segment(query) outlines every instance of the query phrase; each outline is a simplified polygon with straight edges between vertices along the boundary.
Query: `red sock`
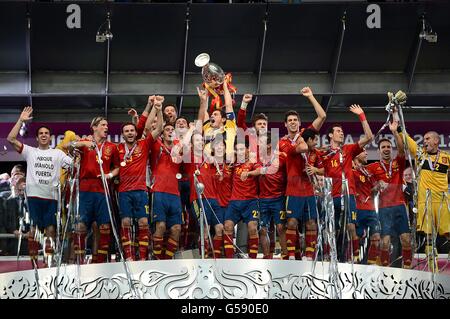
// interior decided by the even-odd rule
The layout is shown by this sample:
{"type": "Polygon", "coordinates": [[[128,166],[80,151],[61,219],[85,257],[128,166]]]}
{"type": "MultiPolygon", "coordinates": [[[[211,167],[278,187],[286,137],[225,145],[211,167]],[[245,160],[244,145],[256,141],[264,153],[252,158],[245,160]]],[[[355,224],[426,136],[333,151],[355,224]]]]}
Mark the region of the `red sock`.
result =
{"type": "Polygon", "coordinates": [[[353,256],[354,258],[357,257],[359,261],[360,247],[360,243],[359,238],[355,239],[352,239],[353,256]]]}
{"type": "Polygon", "coordinates": [[[248,252],[249,258],[255,259],[257,258],[259,242],[259,238],[257,234],[256,236],[250,237],[248,241],[248,252]]]}
{"type": "Polygon", "coordinates": [[[233,236],[232,234],[224,234],[224,245],[225,257],[228,258],[233,258],[234,256],[233,236]]]}
{"type": "Polygon", "coordinates": [[[139,248],[139,258],[142,262],[142,260],[147,260],[148,258],[149,235],[149,228],[148,224],[143,226],[139,226],[138,238],[139,248]]]}
{"type": "Polygon", "coordinates": [[[273,255],[275,250],[275,244],[276,246],[275,239],[275,226],[272,222],[270,225],[269,234],[270,246],[270,258],[268,259],[273,259],[273,255]]]}
{"type": "Polygon", "coordinates": [[[303,242],[302,244],[303,239],[297,229],[297,239],[295,243],[295,256],[296,260],[301,260],[302,258],[302,252],[303,242]]]}
{"type": "Polygon", "coordinates": [[[289,257],[293,257],[295,258],[296,243],[298,242],[297,237],[297,231],[294,229],[287,229],[286,232],[286,239],[288,254],[288,259],[289,257]]]}
{"type": "Polygon", "coordinates": [[[402,252],[403,266],[404,269],[411,269],[412,259],[412,252],[411,248],[402,248],[402,252]]]}
{"type": "Polygon", "coordinates": [[[216,258],[221,258],[221,251],[223,244],[223,237],[215,236],[213,239],[213,248],[214,252],[213,257],[216,258]]]}
{"type": "Polygon", "coordinates": [[[178,247],[178,242],[174,239],[171,237],[169,237],[167,241],[165,255],[166,259],[173,259],[173,257],[178,247]]]}
{"type": "Polygon", "coordinates": [[[103,224],[102,226],[101,224],[99,228],[100,232],[99,244],[98,255],[98,263],[104,263],[108,261],[109,246],[110,240],[110,225],[108,224],[103,224]]]}
{"type": "Polygon", "coordinates": [[[381,249],[381,262],[382,266],[389,266],[390,264],[390,255],[389,250],[385,249],[381,249]]]}
{"type": "Polygon", "coordinates": [[[38,265],[38,257],[39,243],[30,237],[28,239],[28,248],[30,259],[32,266],[32,268],[39,268],[38,265]]]}
{"type": "Polygon", "coordinates": [[[124,257],[126,260],[130,261],[134,260],[132,252],[131,237],[131,232],[132,230],[130,226],[124,227],[126,226],[122,226],[121,229],[121,238],[124,257]]]}
{"type": "Polygon", "coordinates": [[[368,252],[368,264],[370,265],[377,264],[379,256],[380,256],[379,241],[375,240],[371,240],[368,252]]]}
{"type": "MultiPolygon", "coordinates": [[[[204,241],[205,258],[208,258],[210,255],[209,238],[205,238],[204,241]]],[[[199,253],[201,257],[201,239],[199,239],[198,241],[199,253]]]]}
{"type": "Polygon", "coordinates": [[[160,260],[163,259],[162,251],[163,239],[162,237],[154,236],[153,237],[153,255],[156,259],[160,260]]]}
{"type": "Polygon", "coordinates": [[[311,231],[306,231],[305,241],[306,243],[305,254],[308,259],[314,259],[315,257],[315,251],[317,239],[317,231],[313,230],[311,231]]]}
{"type": "Polygon", "coordinates": [[[86,232],[75,232],[73,237],[74,241],[74,250],[75,256],[79,257],[80,264],[84,264],[84,259],[86,243],[86,232]]]}
{"type": "Polygon", "coordinates": [[[323,252],[324,258],[329,258],[330,252],[330,246],[328,242],[324,242],[323,245],[323,252]]]}

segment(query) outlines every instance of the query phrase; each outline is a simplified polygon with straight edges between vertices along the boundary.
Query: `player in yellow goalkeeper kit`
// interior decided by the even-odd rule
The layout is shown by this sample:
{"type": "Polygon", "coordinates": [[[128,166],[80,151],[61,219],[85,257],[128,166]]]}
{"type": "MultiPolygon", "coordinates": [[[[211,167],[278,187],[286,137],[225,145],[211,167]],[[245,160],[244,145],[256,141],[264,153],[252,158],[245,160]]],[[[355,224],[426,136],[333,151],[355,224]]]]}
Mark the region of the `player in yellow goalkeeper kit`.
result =
{"type": "MultiPolygon", "coordinates": [[[[434,131],[429,131],[424,136],[424,145],[420,148],[414,140],[407,135],[408,146],[418,165],[418,180],[417,217],[417,230],[428,235],[433,233],[433,229],[440,234],[450,240],[450,217],[448,191],[448,173],[450,162],[450,153],[439,149],[439,135],[434,131]],[[431,192],[431,196],[426,197],[428,188],[431,192]]],[[[431,250],[431,243],[427,241],[426,253],[429,255],[431,250]]]]}

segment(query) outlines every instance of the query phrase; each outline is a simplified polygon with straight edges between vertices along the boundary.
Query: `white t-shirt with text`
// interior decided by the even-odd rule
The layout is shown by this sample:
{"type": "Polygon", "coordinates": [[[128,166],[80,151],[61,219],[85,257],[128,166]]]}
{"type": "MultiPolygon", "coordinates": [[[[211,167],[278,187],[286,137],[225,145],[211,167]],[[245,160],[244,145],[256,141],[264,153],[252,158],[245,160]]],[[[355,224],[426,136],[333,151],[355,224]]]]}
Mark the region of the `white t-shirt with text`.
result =
{"type": "Polygon", "coordinates": [[[61,168],[68,168],[72,163],[72,159],[59,149],[51,149],[51,148],[44,150],[23,144],[21,152],[27,163],[26,186],[27,197],[34,197],[58,200],[58,189],[60,181],[60,174],[61,168]]]}

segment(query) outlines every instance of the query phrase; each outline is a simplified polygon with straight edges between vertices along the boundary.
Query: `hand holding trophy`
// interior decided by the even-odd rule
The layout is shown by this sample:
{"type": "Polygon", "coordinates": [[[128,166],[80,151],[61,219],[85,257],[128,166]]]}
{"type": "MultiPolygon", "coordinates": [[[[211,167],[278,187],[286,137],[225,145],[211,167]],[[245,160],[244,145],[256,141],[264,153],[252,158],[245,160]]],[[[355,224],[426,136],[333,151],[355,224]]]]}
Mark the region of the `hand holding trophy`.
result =
{"type": "Polygon", "coordinates": [[[202,68],[203,87],[207,90],[209,96],[212,96],[213,98],[210,105],[210,113],[217,109],[221,109],[223,104],[223,103],[219,95],[223,95],[223,85],[225,81],[231,94],[237,93],[237,89],[231,84],[232,78],[231,73],[225,74],[222,68],[218,65],[214,63],[210,62],[210,56],[206,53],[201,53],[196,57],[195,61],[195,65],[202,68]]]}

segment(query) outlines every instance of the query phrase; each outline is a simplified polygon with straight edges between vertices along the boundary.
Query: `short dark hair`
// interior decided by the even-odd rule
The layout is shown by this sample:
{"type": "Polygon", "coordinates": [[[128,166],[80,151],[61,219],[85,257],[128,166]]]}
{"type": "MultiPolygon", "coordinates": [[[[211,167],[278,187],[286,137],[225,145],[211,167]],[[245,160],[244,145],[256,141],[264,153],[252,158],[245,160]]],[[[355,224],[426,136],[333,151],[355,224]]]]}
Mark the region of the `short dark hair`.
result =
{"type": "Polygon", "coordinates": [[[124,127],[130,125],[134,126],[134,127],[137,132],[137,128],[135,124],[131,122],[125,122],[127,123],[123,123],[121,127],[121,131],[123,134],[123,131],[124,127]]]}
{"type": "Polygon", "coordinates": [[[337,123],[332,124],[329,128],[328,128],[326,136],[329,142],[331,141],[331,139],[329,135],[329,134],[333,134],[334,132],[334,128],[337,127],[341,128],[342,130],[342,125],[337,123]]]}
{"type": "Polygon", "coordinates": [[[163,127],[163,131],[167,126],[173,126],[171,127],[175,128],[175,124],[173,123],[165,123],[163,127]]]}
{"type": "Polygon", "coordinates": [[[383,138],[379,140],[378,143],[378,149],[380,149],[382,141],[383,142],[387,142],[392,145],[392,143],[389,139],[385,138],[383,138]]]}
{"type": "Polygon", "coordinates": [[[170,103],[166,105],[163,107],[163,114],[165,110],[167,107],[172,107],[174,108],[177,115],[178,115],[178,110],[176,105],[174,104],[170,104],[170,103]]]}
{"type": "Polygon", "coordinates": [[[37,138],[40,130],[40,129],[44,128],[48,130],[50,135],[51,135],[51,130],[48,126],[44,125],[42,125],[37,128],[35,134],[36,132],[36,136],[37,138]]]}
{"type": "Polygon", "coordinates": [[[184,119],[188,124],[189,126],[189,121],[186,117],[182,116],[181,116],[177,117],[177,119],[175,120],[175,124],[179,119],[184,119]]]}
{"type": "Polygon", "coordinates": [[[306,143],[309,139],[313,139],[314,141],[315,136],[318,135],[318,132],[310,128],[308,128],[303,131],[302,136],[306,143]]]}
{"type": "Polygon", "coordinates": [[[25,167],[21,164],[16,164],[16,166],[15,164],[11,170],[11,173],[14,169],[17,170],[19,172],[23,173],[25,176],[26,172],[25,167]]]}
{"type": "Polygon", "coordinates": [[[261,120],[266,120],[264,121],[268,122],[268,117],[263,113],[259,113],[254,116],[252,121],[253,125],[254,126],[256,122],[256,121],[261,120]]]}
{"type": "Polygon", "coordinates": [[[298,119],[299,120],[300,120],[300,116],[299,116],[298,112],[297,112],[294,110],[290,110],[286,112],[285,115],[284,122],[286,123],[289,116],[293,115],[297,117],[298,119]]]}

